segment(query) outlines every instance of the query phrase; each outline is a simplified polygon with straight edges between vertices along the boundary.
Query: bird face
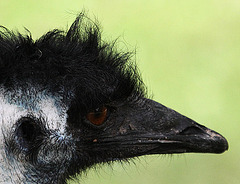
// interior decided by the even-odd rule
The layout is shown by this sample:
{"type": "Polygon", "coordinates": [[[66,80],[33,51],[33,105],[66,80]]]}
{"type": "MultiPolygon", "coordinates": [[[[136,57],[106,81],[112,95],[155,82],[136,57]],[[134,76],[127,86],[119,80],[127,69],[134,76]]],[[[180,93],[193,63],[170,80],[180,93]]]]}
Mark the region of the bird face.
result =
{"type": "Polygon", "coordinates": [[[228,149],[228,144],[225,138],[219,134],[199,124],[175,111],[147,98],[144,85],[134,63],[130,61],[130,53],[117,53],[113,48],[113,44],[106,44],[101,41],[97,25],[84,24],[84,16],[79,16],[67,32],[55,30],[48,33],[35,42],[28,36],[13,33],[5,29],[0,38],[0,155],[0,182],[17,183],[66,183],[66,179],[80,172],[93,165],[120,160],[126,160],[137,156],[153,154],[166,154],[191,152],[214,153],[221,153],[228,149]]]}

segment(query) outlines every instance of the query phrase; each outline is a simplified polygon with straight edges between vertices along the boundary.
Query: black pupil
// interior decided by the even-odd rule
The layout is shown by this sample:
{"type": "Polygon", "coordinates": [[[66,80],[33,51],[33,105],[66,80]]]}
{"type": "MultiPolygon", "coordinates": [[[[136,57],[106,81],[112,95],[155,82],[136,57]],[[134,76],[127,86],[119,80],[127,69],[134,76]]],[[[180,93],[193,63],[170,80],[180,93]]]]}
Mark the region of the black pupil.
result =
{"type": "Polygon", "coordinates": [[[104,107],[95,109],[94,113],[94,117],[97,118],[101,117],[101,116],[103,112],[103,108],[104,107]]]}

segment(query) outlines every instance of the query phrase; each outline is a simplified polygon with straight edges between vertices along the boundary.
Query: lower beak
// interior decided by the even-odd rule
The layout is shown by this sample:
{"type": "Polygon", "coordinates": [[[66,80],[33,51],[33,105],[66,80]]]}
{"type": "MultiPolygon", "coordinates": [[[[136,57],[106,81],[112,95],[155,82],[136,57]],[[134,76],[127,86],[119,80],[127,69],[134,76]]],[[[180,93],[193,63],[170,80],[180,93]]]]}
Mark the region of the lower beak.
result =
{"type": "Polygon", "coordinates": [[[168,135],[162,136],[151,134],[153,135],[142,135],[135,141],[131,143],[137,145],[142,148],[145,147],[146,154],[160,154],[183,153],[191,152],[206,153],[222,153],[228,149],[228,143],[226,139],[220,134],[201,125],[198,125],[194,127],[189,127],[175,135],[168,135]]]}

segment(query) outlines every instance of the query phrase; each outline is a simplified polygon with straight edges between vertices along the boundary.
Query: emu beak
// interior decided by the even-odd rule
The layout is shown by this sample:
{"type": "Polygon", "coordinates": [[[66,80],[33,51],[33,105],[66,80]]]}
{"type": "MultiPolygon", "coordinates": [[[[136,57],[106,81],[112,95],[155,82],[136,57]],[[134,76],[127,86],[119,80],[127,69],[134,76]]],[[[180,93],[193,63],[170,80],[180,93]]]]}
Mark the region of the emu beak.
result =
{"type": "Polygon", "coordinates": [[[146,113],[140,111],[141,107],[138,114],[142,114],[142,118],[141,123],[130,123],[129,125],[135,128],[137,132],[134,136],[135,140],[134,144],[139,145],[145,145],[147,154],[154,154],[177,153],[193,152],[212,153],[222,153],[228,149],[228,142],[223,136],[216,132],[206,127],[201,125],[190,119],[180,114],[175,111],[164,106],[154,101],[146,99],[145,104],[151,110],[146,113]]]}
{"type": "Polygon", "coordinates": [[[120,126],[114,126],[115,131],[109,131],[109,129],[105,129],[105,135],[99,137],[98,141],[93,145],[98,147],[98,146],[106,148],[112,159],[113,155],[117,159],[134,157],[137,156],[153,154],[160,154],[183,153],[190,152],[213,153],[222,153],[228,149],[228,142],[223,136],[216,132],[205,127],[182,115],[173,110],[166,107],[154,101],[148,99],[144,99],[144,103],[140,105],[134,105],[133,107],[126,109],[125,113],[128,113],[128,116],[120,126]]]}

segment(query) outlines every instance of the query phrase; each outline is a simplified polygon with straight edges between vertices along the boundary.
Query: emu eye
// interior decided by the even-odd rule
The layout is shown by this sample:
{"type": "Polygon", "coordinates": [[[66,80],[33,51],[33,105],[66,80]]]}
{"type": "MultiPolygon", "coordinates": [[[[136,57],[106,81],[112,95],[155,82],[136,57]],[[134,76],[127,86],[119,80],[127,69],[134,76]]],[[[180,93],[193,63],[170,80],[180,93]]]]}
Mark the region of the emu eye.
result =
{"type": "Polygon", "coordinates": [[[102,125],[105,121],[107,116],[107,109],[104,105],[103,107],[95,109],[94,111],[90,112],[86,115],[87,120],[91,122],[93,124],[98,126],[102,125]]]}

